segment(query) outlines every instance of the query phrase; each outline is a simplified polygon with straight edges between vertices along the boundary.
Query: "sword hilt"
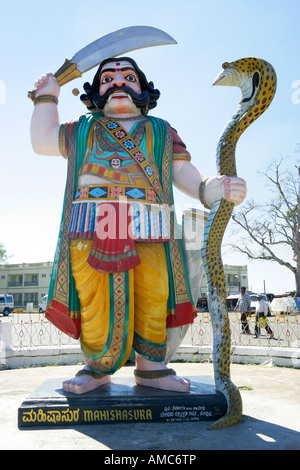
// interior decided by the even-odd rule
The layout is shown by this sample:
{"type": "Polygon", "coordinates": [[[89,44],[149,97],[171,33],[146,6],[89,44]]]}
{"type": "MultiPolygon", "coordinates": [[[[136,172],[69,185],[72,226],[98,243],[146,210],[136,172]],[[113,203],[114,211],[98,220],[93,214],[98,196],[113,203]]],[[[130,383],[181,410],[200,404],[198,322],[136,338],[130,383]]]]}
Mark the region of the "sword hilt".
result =
{"type": "MultiPolygon", "coordinates": [[[[81,72],[78,71],[75,63],[70,61],[66,59],[63,65],[55,72],[54,76],[56,79],[59,85],[62,86],[76,78],[78,78],[82,76],[81,72]]],[[[28,98],[30,98],[33,102],[35,98],[35,94],[36,90],[30,90],[32,91],[28,91],[28,98]]]]}

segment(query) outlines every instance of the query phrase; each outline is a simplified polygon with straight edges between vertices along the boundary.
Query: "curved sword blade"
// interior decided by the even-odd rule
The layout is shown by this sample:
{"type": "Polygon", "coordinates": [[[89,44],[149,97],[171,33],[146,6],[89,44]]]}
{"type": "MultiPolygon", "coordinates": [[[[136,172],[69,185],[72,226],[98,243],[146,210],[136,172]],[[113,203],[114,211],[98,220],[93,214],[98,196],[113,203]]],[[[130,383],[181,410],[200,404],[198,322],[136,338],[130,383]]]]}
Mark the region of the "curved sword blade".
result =
{"type": "Polygon", "coordinates": [[[137,49],[161,45],[174,44],[178,44],[170,35],[159,29],[147,26],[131,26],[108,34],[91,43],[76,53],[71,60],[71,62],[75,63],[78,71],[83,73],[91,69],[101,63],[104,59],[126,53],[137,49]]]}

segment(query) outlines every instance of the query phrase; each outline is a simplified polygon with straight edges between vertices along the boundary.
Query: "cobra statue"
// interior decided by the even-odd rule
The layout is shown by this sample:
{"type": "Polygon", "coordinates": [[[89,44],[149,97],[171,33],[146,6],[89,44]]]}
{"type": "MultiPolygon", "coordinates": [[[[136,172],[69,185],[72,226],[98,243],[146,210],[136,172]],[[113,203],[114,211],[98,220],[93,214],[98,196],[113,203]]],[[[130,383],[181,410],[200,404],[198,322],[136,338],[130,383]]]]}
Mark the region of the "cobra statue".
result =
{"type": "MultiPolygon", "coordinates": [[[[211,208],[205,228],[202,256],[208,283],[209,299],[209,309],[213,331],[213,346],[214,372],[216,389],[225,396],[227,403],[227,413],[212,425],[209,429],[218,429],[237,424],[242,420],[242,402],[239,390],[230,379],[230,357],[231,347],[229,318],[226,303],[225,278],[221,255],[221,248],[223,236],[233,210],[234,204],[222,198],[216,201],[211,208]]],[[[217,170],[219,175],[237,176],[235,157],[235,151],[238,140],[243,132],[268,108],[275,94],[276,88],[276,74],[274,68],[266,61],[255,58],[245,58],[229,63],[224,63],[222,71],[215,80],[214,85],[239,86],[242,93],[242,99],[235,113],[226,126],[219,140],[217,148],[217,170]]]]}

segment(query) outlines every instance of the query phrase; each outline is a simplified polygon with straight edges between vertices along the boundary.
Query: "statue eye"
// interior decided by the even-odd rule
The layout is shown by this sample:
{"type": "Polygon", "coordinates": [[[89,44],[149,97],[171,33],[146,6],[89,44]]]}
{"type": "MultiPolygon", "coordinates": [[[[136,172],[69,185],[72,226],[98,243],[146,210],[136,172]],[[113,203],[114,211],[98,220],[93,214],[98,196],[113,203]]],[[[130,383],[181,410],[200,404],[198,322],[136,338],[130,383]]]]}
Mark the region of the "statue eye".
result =
{"type": "Polygon", "coordinates": [[[136,82],[136,78],[135,75],[131,74],[130,74],[126,76],[126,79],[130,82],[136,82]]]}
{"type": "Polygon", "coordinates": [[[108,76],[103,77],[102,82],[102,84],[104,84],[108,83],[112,81],[112,77],[107,75],[108,76]]]}
{"type": "Polygon", "coordinates": [[[222,65],[223,70],[224,69],[228,68],[229,65],[228,62],[224,62],[222,65]]]}

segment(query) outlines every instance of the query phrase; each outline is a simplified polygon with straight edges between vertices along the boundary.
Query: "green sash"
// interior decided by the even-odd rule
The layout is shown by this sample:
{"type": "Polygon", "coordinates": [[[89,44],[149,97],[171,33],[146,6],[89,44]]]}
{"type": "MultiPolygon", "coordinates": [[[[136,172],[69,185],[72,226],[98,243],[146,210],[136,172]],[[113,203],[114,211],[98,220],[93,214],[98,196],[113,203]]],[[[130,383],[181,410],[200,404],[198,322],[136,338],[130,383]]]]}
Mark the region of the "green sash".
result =
{"type": "Polygon", "coordinates": [[[45,317],[62,331],[73,338],[78,339],[80,335],[81,327],[81,307],[72,273],[70,261],[70,251],[68,235],[68,229],[70,221],[75,190],[78,184],[78,175],[87,147],[87,140],[92,126],[96,118],[102,115],[97,113],[82,116],[70,126],[67,179],[64,197],[63,208],[58,238],[50,283],[48,295],[48,302],[45,317]]]}

